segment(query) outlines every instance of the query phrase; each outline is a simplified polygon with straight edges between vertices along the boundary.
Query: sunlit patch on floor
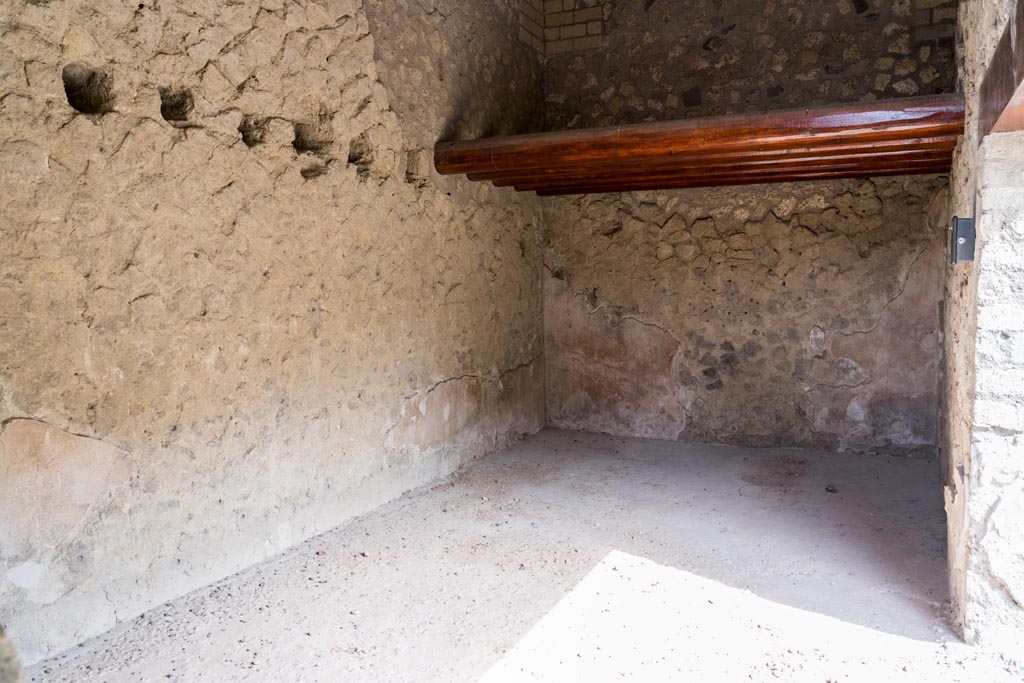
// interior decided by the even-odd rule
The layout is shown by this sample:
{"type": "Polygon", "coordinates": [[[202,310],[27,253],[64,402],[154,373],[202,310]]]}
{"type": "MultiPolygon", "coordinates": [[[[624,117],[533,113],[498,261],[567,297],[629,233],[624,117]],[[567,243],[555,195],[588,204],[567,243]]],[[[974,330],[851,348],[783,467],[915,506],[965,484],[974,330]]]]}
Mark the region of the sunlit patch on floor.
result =
{"type": "Polygon", "coordinates": [[[882,632],[823,615],[771,602],[745,591],[619,551],[612,551],[550,611],[481,679],[480,683],[599,681],[774,681],[809,682],[870,681],[1019,682],[1024,671],[994,654],[955,643],[924,642],[882,632]]]}

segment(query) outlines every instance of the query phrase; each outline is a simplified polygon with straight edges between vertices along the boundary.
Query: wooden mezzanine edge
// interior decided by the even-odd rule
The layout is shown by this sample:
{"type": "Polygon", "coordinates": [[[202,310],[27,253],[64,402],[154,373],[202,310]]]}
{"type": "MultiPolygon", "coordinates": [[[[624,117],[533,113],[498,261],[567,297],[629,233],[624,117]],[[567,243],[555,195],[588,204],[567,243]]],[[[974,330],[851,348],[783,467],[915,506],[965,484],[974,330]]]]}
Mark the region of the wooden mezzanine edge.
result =
{"type": "Polygon", "coordinates": [[[440,174],[467,174],[470,179],[547,195],[713,186],[886,175],[940,173],[949,171],[953,152],[964,125],[964,102],[959,93],[855,104],[780,111],[750,115],[734,115],[593,129],[511,136],[441,143],[435,148],[435,166],[440,174]]]}
{"type": "Polygon", "coordinates": [[[1008,24],[995,50],[980,88],[979,140],[991,133],[1008,132],[1024,130],[1024,0],[1018,0],[1014,15],[1010,16],[1008,24]]]}

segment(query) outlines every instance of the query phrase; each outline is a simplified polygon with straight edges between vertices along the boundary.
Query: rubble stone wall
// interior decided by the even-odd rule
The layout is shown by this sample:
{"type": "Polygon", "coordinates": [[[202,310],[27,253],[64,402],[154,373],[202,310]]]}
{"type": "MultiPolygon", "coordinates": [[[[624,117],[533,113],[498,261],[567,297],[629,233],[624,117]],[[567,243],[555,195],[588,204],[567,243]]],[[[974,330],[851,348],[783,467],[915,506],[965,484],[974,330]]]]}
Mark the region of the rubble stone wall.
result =
{"type": "MultiPolygon", "coordinates": [[[[941,303],[947,185],[946,177],[853,180],[567,198],[547,202],[546,324],[549,421],[559,425],[621,434],[759,445],[802,445],[854,450],[931,454],[937,442],[938,378],[942,354],[941,303]]],[[[547,57],[547,127],[576,128],[946,92],[955,90],[954,36],[956,3],[937,0],[752,1],[720,3],[691,0],[608,1],[602,48],[547,57]]]]}
{"type": "Polygon", "coordinates": [[[161,602],[253,564],[544,426],[540,210],[535,198],[433,174],[429,153],[437,139],[538,129],[542,123],[542,69],[532,49],[518,42],[507,2],[353,0],[239,1],[0,0],[0,378],[0,621],[27,664],[74,644],[161,602]]]}
{"type": "Polygon", "coordinates": [[[930,454],[936,442],[939,366],[941,359],[940,298],[945,241],[942,223],[946,205],[944,176],[603,195],[561,199],[545,205],[548,227],[546,305],[547,410],[550,423],[563,427],[625,435],[756,445],[797,445],[849,450],[930,454]]]}
{"type": "Polygon", "coordinates": [[[724,2],[697,0],[587,0],[604,12],[599,49],[574,49],[555,35],[550,38],[546,70],[547,127],[554,130],[694,117],[947,92],[954,91],[955,69],[953,61],[957,0],[735,0],[724,2]]]}

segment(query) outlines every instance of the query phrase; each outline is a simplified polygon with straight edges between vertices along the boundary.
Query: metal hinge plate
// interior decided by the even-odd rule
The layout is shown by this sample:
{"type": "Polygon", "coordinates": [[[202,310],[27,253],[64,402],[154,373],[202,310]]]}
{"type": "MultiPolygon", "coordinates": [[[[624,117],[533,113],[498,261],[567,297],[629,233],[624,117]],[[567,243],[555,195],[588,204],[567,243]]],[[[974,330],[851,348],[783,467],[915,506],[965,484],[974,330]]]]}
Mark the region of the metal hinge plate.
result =
{"type": "Polygon", "coordinates": [[[954,264],[974,261],[976,234],[975,218],[962,218],[954,216],[952,222],[951,252],[952,256],[951,261],[954,264]]]}

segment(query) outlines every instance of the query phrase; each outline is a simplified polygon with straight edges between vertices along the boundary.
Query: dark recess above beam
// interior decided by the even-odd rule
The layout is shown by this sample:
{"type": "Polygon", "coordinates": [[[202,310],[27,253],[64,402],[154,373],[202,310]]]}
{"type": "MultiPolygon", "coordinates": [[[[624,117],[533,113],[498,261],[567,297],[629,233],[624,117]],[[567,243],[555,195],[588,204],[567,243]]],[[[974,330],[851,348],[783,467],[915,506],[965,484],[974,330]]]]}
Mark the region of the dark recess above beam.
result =
{"type": "Polygon", "coordinates": [[[964,125],[963,96],[952,94],[846,105],[622,126],[439,143],[435,149],[435,166],[440,174],[468,174],[468,178],[546,195],[749,184],[820,179],[949,172],[953,152],[964,125]]]}

